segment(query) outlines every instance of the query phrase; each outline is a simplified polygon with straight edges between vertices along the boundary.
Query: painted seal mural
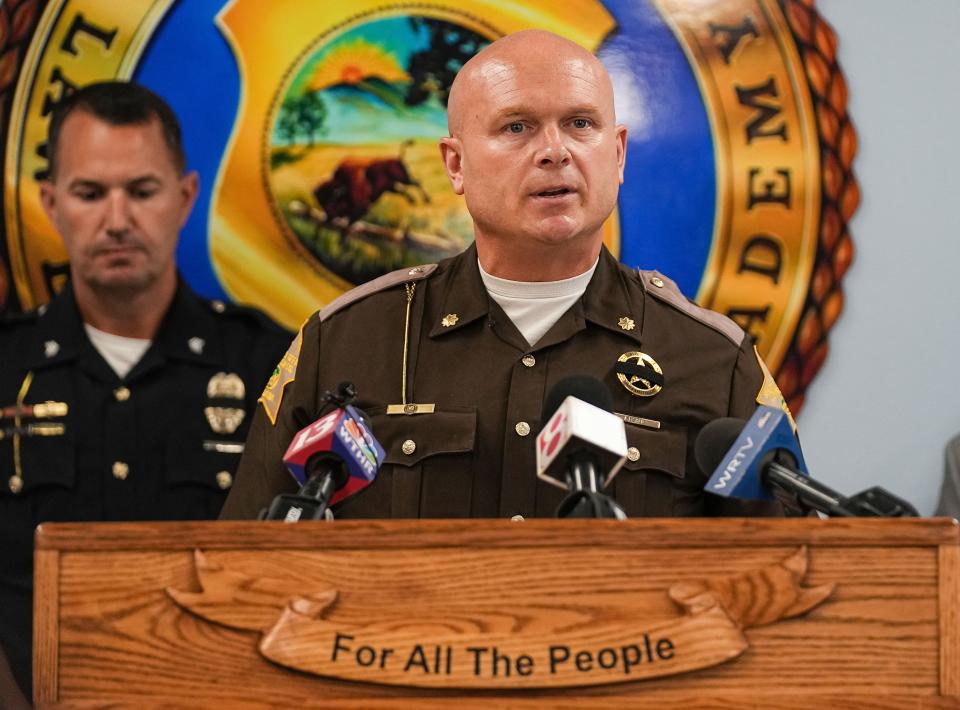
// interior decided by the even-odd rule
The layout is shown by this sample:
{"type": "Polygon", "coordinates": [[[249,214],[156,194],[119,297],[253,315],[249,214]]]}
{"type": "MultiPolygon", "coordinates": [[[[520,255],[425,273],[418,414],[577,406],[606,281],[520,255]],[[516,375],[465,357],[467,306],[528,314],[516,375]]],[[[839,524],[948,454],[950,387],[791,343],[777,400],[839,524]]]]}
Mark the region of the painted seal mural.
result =
{"type": "Polygon", "coordinates": [[[395,268],[442,259],[463,249],[474,238],[463,200],[449,190],[435,144],[446,131],[446,98],[457,69],[487,43],[516,30],[539,26],[572,39],[599,55],[616,85],[618,120],[628,127],[628,169],[616,212],[605,226],[604,243],[627,265],[664,270],[698,303],[727,314],[753,334],[794,412],[827,355],[827,333],[842,310],[841,280],[853,256],[847,225],[860,197],[850,169],[857,143],[846,109],[846,88],[836,61],[836,38],[809,0],[578,0],[570,3],[425,0],[414,2],[292,0],[266,5],[255,0],[47,0],[0,4],[0,87],[4,154],[3,219],[5,234],[0,279],[12,310],[36,308],[61,286],[66,270],[64,250],[41,210],[36,185],[46,171],[45,135],[51,109],[72,88],[101,78],[134,78],[166,97],[182,119],[189,167],[199,172],[203,191],[177,250],[183,276],[203,295],[258,304],[290,328],[346,290],[395,268]]]}

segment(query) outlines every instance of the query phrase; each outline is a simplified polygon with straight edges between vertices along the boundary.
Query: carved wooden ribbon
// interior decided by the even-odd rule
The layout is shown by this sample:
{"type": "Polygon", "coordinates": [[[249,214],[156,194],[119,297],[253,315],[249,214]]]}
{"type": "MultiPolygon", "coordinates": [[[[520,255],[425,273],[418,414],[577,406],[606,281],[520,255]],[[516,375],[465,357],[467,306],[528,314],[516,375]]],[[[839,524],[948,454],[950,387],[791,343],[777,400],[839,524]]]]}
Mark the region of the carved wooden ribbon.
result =
{"type": "Polygon", "coordinates": [[[446,612],[430,614],[428,609],[420,619],[384,616],[363,624],[336,622],[325,617],[339,596],[333,588],[308,594],[290,594],[291,583],[276,579],[247,577],[210,562],[198,549],[194,558],[202,592],[166,591],[179,606],[210,622],[237,629],[264,632],[258,648],[263,656],[282,666],[327,677],[391,685],[454,688],[550,688],[609,684],[661,677],[714,666],[737,657],[750,646],[742,630],[804,614],[831,595],[833,584],[809,588],[800,586],[807,569],[807,550],[803,547],[786,560],[758,570],[723,578],[673,584],[666,592],[685,612],[679,617],[612,624],[568,624],[569,614],[557,608],[558,630],[537,628],[490,631],[478,618],[446,612]]]}

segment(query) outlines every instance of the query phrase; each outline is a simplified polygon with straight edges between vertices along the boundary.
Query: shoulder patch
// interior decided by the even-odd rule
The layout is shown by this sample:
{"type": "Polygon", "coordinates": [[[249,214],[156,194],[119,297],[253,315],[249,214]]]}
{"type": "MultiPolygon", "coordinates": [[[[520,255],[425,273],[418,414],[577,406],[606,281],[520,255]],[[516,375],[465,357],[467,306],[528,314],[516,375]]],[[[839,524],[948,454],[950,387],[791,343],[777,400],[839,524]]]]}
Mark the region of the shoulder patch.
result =
{"type": "Polygon", "coordinates": [[[438,264],[429,264],[394,271],[354,288],[335,299],[319,311],[319,317],[321,322],[326,320],[340,310],[372,294],[403,283],[414,282],[427,278],[436,270],[438,264]]]}
{"type": "Polygon", "coordinates": [[[754,352],[761,370],[764,376],[764,380],[756,397],[756,402],[760,405],[772,407],[781,409],[786,415],[795,434],[797,427],[786,402],[774,378],[757,350],[756,346],[754,346],[754,352]]]}
{"type": "Polygon", "coordinates": [[[723,335],[737,347],[741,345],[746,333],[732,320],[721,314],[702,307],[688,300],[672,280],[656,271],[636,269],[645,292],[658,300],[668,304],[723,335]]]}
{"type": "Polygon", "coordinates": [[[258,401],[262,405],[272,425],[276,426],[276,420],[282,400],[285,387],[294,380],[302,344],[304,328],[308,322],[305,321],[270,377],[258,401]]]}

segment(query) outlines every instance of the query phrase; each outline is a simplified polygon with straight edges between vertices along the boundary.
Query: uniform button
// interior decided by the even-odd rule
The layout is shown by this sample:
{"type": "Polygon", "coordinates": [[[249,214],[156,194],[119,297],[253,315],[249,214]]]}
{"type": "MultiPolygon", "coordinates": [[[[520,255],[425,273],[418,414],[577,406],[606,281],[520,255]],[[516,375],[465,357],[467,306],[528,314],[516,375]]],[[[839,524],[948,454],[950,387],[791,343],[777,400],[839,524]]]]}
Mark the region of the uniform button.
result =
{"type": "Polygon", "coordinates": [[[416,450],[416,444],[413,440],[409,439],[404,441],[401,447],[402,452],[406,455],[412,455],[416,450]]]}
{"type": "Polygon", "coordinates": [[[530,426],[527,422],[523,421],[519,421],[515,426],[515,430],[518,435],[522,437],[528,436],[531,430],[530,426]]]}
{"type": "Polygon", "coordinates": [[[524,356],[521,361],[525,367],[532,368],[536,363],[536,359],[533,355],[529,355],[524,356]]]}
{"type": "Polygon", "coordinates": [[[121,386],[114,390],[113,394],[115,398],[118,402],[123,402],[127,401],[130,397],[131,392],[127,387],[121,386]]]}
{"type": "Polygon", "coordinates": [[[23,484],[23,479],[19,476],[15,475],[9,478],[8,483],[10,491],[14,494],[18,494],[22,490],[23,484]]]}
{"type": "Polygon", "coordinates": [[[211,300],[211,306],[215,312],[219,313],[223,313],[226,307],[223,301],[219,300],[211,300]]]}
{"type": "Polygon", "coordinates": [[[229,489],[231,487],[233,480],[231,473],[227,471],[222,471],[216,474],[216,480],[219,487],[223,490],[229,489]]]}
{"type": "Polygon", "coordinates": [[[640,457],[640,451],[635,447],[629,447],[626,455],[628,460],[632,462],[638,461],[640,457]]]}
{"type": "Polygon", "coordinates": [[[524,517],[518,514],[516,515],[511,516],[510,521],[513,522],[520,522],[524,521],[524,517]]]}
{"type": "Polygon", "coordinates": [[[129,468],[128,464],[122,461],[115,461],[112,466],[112,473],[115,478],[122,481],[128,477],[129,472],[129,468]]]}
{"type": "Polygon", "coordinates": [[[665,284],[664,283],[664,282],[661,278],[657,277],[652,277],[651,282],[655,287],[659,288],[663,288],[665,284]]]}

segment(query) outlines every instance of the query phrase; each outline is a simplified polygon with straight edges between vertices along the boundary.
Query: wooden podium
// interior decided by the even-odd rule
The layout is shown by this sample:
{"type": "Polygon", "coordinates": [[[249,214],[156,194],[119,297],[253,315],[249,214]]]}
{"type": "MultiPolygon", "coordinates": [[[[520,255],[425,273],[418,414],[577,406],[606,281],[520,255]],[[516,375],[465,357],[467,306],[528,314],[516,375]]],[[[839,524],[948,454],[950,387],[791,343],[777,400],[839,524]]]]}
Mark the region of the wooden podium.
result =
{"type": "Polygon", "coordinates": [[[960,537],[956,521],[941,519],[883,520],[662,519],[621,521],[478,520],[334,522],[297,524],[240,522],[43,525],[37,531],[34,655],[35,701],[41,706],[289,707],[315,705],[342,707],[475,707],[840,708],[960,708],[960,537]]]}

